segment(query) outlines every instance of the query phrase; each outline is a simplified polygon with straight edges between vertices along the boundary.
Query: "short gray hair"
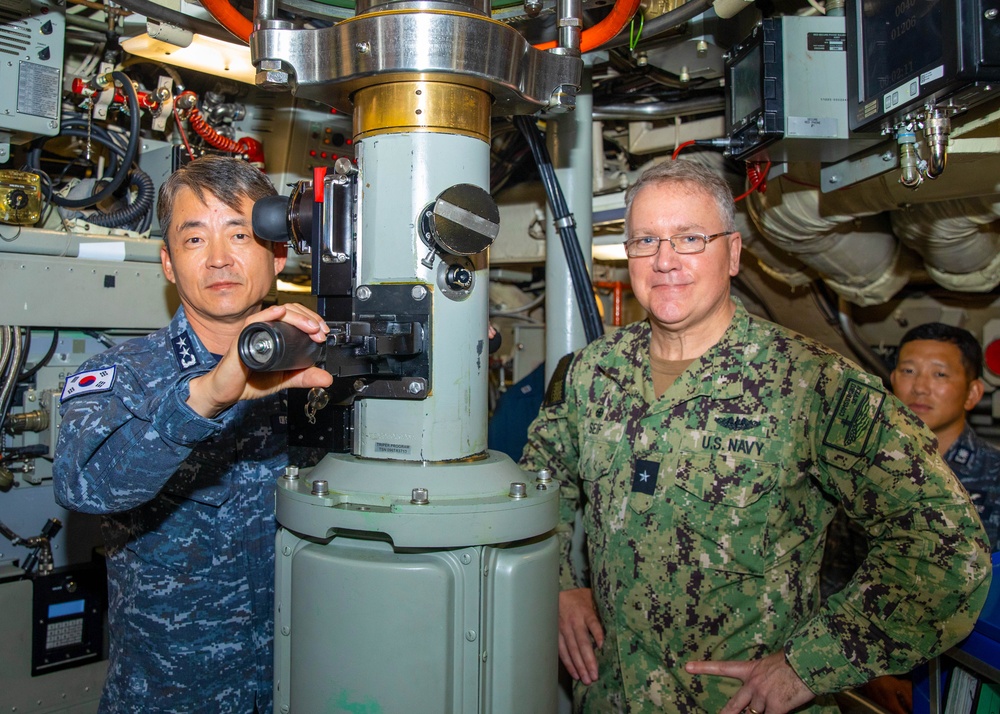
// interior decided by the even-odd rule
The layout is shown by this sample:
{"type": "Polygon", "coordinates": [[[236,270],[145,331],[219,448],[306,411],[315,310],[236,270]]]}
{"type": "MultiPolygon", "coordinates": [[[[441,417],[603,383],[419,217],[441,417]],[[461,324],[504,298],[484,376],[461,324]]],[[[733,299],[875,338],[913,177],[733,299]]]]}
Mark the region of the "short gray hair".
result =
{"type": "Polygon", "coordinates": [[[723,222],[725,231],[735,232],[735,204],[732,192],[725,180],[716,172],[697,163],[683,160],[675,160],[661,162],[647,169],[633,185],[625,192],[625,236],[629,238],[629,224],[632,204],[638,193],[644,188],[651,186],[675,183],[688,185],[709,195],[716,204],[719,215],[723,222]]]}
{"type": "Polygon", "coordinates": [[[157,216],[168,252],[169,248],[169,232],[176,196],[182,187],[187,187],[203,202],[207,192],[233,210],[239,211],[244,197],[254,202],[260,199],[277,193],[269,178],[258,169],[245,161],[234,157],[206,156],[189,162],[170,175],[160,188],[158,197],[157,216]]]}

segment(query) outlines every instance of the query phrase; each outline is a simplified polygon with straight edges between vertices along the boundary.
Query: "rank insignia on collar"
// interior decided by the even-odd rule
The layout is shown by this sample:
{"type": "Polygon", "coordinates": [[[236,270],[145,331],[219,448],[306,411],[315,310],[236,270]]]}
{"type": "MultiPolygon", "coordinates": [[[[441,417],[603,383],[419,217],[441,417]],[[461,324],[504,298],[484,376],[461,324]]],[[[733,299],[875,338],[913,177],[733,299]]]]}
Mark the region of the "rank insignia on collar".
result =
{"type": "Polygon", "coordinates": [[[643,493],[649,495],[654,495],[660,464],[652,461],[637,459],[634,466],[631,489],[633,493],[643,493]]]}
{"type": "Polygon", "coordinates": [[[196,366],[199,362],[195,349],[193,339],[190,332],[186,331],[171,339],[171,343],[179,368],[183,370],[196,366]]]}

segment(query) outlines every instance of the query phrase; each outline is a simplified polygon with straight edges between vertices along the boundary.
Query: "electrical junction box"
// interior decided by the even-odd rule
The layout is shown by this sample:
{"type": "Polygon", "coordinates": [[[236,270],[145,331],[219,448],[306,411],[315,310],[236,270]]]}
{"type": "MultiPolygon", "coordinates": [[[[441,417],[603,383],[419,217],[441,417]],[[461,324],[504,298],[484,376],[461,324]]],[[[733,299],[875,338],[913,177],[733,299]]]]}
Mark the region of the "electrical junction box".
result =
{"type": "MultiPolygon", "coordinates": [[[[23,144],[38,136],[56,136],[60,127],[65,29],[64,6],[48,0],[0,0],[0,49],[8,56],[0,65],[0,86],[17,90],[0,92],[0,142],[8,144],[23,144]]],[[[8,152],[1,152],[0,161],[9,158],[8,152]]]]}
{"type": "Polygon", "coordinates": [[[19,225],[31,225],[38,222],[41,216],[41,184],[39,175],[27,172],[12,170],[0,170],[0,223],[19,225]]]}
{"type": "Polygon", "coordinates": [[[763,20],[744,41],[734,47],[726,63],[727,125],[730,140],[729,155],[740,160],[781,162],[798,161],[838,161],[880,142],[880,137],[854,135],[850,132],[847,111],[847,67],[845,21],[843,17],[818,16],[814,17],[784,16],[763,20]]]}

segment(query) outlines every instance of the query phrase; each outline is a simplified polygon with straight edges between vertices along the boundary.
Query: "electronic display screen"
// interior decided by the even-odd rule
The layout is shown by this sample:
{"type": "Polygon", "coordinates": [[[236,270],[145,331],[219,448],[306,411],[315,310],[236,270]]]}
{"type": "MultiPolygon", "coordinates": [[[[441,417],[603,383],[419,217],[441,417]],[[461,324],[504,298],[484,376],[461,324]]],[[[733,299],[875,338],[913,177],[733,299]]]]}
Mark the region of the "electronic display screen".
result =
{"type": "Polygon", "coordinates": [[[943,62],[943,40],[944,0],[858,0],[860,9],[860,41],[863,75],[861,79],[862,102],[877,98],[889,89],[943,62]]]}
{"type": "Polygon", "coordinates": [[[746,56],[731,66],[730,85],[730,95],[731,109],[730,128],[734,127],[751,114],[762,109],[762,80],[763,72],[761,47],[758,43],[750,49],[746,56]]]}
{"type": "Polygon", "coordinates": [[[83,614],[85,607],[85,600],[81,599],[67,602],[51,604],[48,607],[48,618],[52,619],[69,615],[83,614]]]}

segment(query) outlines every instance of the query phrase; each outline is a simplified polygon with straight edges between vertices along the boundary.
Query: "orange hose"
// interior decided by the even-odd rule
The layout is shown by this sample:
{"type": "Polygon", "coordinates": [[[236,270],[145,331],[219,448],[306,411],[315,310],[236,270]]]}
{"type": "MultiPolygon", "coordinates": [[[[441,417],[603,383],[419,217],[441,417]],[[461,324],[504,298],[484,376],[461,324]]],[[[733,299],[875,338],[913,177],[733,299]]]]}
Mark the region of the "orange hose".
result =
{"type": "MultiPolygon", "coordinates": [[[[584,30],[581,35],[581,41],[580,52],[584,53],[599,47],[617,35],[626,25],[638,9],[640,4],[640,0],[617,0],[611,12],[602,20],[592,27],[584,30]]],[[[557,47],[557,41],[551,41],[533,46],[537,49],[544,51],[557,47]]]]}
{"type": "Polygon", "coordinates": [[[248,45],[253,28],[252,22],[239,13],[228,0],[202,0],[202,6],[227,30],[248,45]]]}
{"type": "Polygon", "coordinates": [[[612,326],[621,326],[623,314],[623,295],[625,289],[631,290],[631,284],[620,281],[598,281],[593,283],[594,287],[601,289],[609,289],[613,291],[613,319],[612,326]]]}

